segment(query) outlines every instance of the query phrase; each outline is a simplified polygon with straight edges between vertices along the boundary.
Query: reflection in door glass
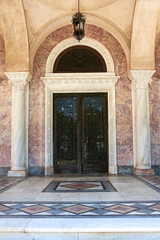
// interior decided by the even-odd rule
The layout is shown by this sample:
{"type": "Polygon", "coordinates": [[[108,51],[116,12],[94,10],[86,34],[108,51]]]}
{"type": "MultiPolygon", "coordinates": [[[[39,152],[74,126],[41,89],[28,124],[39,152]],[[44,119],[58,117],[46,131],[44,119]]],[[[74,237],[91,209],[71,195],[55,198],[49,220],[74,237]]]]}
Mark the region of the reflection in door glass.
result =
{"type": "Polygon", "coordinates": [[[98,162],[104,158],[105,151],[104,146],[104,97],[85,97],[84,100],[84,137],[86,140],[86,154],[84,154],[85,159],[84,160],[86,163],[91,164],[98,162]]]}
{"type": "Polygon", "coordinates": [[[56,124],[57,144],[57,158],[61,160],[72,160],[77,158],[77,98],[75,97],[57,97],[57,113],[56,124]]]}

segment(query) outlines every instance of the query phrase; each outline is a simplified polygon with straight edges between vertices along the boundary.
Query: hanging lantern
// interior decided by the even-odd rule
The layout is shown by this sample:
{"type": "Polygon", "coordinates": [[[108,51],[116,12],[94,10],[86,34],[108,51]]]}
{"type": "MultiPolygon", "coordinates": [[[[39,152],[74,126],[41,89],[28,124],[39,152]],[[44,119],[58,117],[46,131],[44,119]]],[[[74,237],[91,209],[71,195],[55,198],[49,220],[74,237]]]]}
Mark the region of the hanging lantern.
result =
{"type": "Polygon", "coordinates": [[[86,17],[80,13],[79,8],[79,0],[78,2],[78,13],[77,13],[73,16],[72,17],[72,21],[74,29],[74,36],[78,41],[82,40],[82,37],[83,39],[85,33],[84,29],[86,17]]]}

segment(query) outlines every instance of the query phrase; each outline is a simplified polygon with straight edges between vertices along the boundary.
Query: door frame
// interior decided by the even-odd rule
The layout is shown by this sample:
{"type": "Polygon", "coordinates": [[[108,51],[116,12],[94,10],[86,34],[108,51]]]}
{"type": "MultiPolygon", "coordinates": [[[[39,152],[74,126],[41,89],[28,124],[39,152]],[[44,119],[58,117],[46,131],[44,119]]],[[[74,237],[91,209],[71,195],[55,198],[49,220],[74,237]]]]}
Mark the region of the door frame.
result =
{"type": "Polygon", "coordinates": [[[53,161],[54,163],[53,145],[54,141],[53,136],[53,93],[108,93],[108,155],[109,159],[108,172],[111,174],[117,174],[117,168],[116,145],[116,123],[115,100],[115,85],[119,77],[112,73],[77,73],[63,74],[59,73],[59,74],[50,73],[41,78],[45,85],[45,175],[53,175],[53,161]]]}
{"type": "Polygon", "coordinates": [[[108,151],[109,161],[108,172],[111,174],[117,174],[117,167],[116,144],[116,131],[115,90],[115,85],[119,78],[120,77],[115,75],[114,62],[112,57],[110,53],[106,47],[101,43],[94,39],[89,38],[85,37],[81,42],[77,43],[76,39],[72,37],[64,40],[56,45],[52,50],[49,55],[47,59],[46,66],[46,73],[44,77],[41,77],[41,79],[45,85],[45,175],[53,175],[53,160],[54,162],[53,153],[53,93],[88,93],[99,92],[108,93],[108,151]],[[107,72],[95,73],[53,73],[53,67],[57,58],[61,53],[61,52],[70,47],[79,45],[87,46],[91,47],[100,53],[104,60],[106,64],[107,68],[107,72]]]}
{"type": "MultiPolygon", "coordinates": [[[[69,171],[69,169],[65,163],[66,169],[63,167],[60,169],[57,163],[62,160],[57,158],[57,130],[56,132],[57,124],[57,97],[59,98],[76,97],[77,101],[76,109],[77,115],[77,124],[76,137],[77,135],[76,148],[77,155],[76,159],[72,159],[71,161],[75,161],[76,165],[71,164],[72,170],[73,172],[73,168],[78,170],[72,174],[84,174],[83,170],[84,169],[82,168],[87,166],[90,167],[90,165],[84,165],[83,167],[84,160],[84,149],[82,146],[82,141],[84,141],[85,127],[84,122],[85,116],[84,118],[85,114],[84,109],[85,111],[84,99],[88,97],[89,98],[99,97],[103,98],[104,108],[103,119],[104,123],[103,127],[104,141],[104,153],[105,153],[104,157],[100,163],[100,164],[104,164],[105,161],[105,168],[104,165],[100,165],[103,166],[99,172],[100,174],[103,170],[104,173],[108,173],[108,94],[106,93],[61,93],[57,94],[53,94],[53,137],[55,140],[53,143],[53,148],[54,160],[53,165],[54,173],[57,174],[59,170],[60,171],[65,172],[69,171]]],[[[92,173],[94,166],[92,169],[92,167],[88,169],[92,173]]],[[[63,161],[69,161],[67,160],[63,159],[63,161]]],[[[71,173],[70,171],[69,174],[71,173]]]]}

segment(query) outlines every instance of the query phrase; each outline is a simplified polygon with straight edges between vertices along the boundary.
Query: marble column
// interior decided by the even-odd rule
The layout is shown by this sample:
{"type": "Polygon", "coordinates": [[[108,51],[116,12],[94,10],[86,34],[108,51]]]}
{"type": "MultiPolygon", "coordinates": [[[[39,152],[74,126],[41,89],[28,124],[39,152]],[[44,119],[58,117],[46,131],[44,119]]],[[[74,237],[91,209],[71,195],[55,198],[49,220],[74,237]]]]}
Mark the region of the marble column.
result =
{"type": "Polygon", "coordinates": [[[137,175],[152,175],[155,173],[154,172],[151,168],[151,153],[150,144],[151,146],[150,139],[150,129],[149,108],[149,101],[148,84],[152,81],[151,77],[155,71],[153,70],[131,70],[132,80],[132,86],[133,108],[133,129],[134,137],[133,135],[134,145],[134,162],[135,168],[134,173],[137,175]]]}
{"type": "Polygon", "coordinates": [[[5,73],[9,80],[9,82],[12,86],[12,138],[11,143],[12,141],[11,160],[11,169],[8,173],[8,176],[14,176],[18,177],[27,175],[26,160],[26,152],[25,129],[26,131],[25,120],[26,115],[25,106],[26,106],[25,101],[26,86],[31,77],[31,75],[27,72],[5,72],[5,73]]]}

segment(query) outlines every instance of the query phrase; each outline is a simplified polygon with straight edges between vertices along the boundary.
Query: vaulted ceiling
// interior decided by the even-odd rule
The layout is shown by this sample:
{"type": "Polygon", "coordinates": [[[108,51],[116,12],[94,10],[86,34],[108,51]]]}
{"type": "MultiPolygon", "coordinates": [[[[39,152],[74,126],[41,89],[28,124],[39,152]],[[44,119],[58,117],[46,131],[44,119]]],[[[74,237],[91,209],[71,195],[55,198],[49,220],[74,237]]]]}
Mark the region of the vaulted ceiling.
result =
{"type": "MultiPolygon", "coordinates": [[[[71,24],[72,15],[76,13],[77,10],[78,0],[11,0],[0,0],[0,34],[4,41],[5,49],[6,71],[28,71],[32,66],[33,59],[37,49],[47,35],[60,27],[71,24]]],[[[160,0],[100,0],[80,0],[80,11],[87,16],[87,23],[96,25],[102,27],[116,37],[122,46],[126,54],[128,60],[128,64],[131,69],[155,69],[154,57],[155,49],[155,44],[160,32],[160,0]]]]}

